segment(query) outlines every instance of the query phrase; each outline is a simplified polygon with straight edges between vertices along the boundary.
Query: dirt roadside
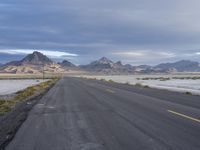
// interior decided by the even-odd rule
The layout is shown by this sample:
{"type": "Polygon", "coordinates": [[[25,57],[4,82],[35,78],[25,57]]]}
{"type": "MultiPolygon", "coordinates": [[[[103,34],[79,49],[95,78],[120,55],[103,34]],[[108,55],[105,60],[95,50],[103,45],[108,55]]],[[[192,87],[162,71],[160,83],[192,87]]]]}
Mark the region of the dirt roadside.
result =
{"type": "Polygon", "coordinates": [[[4,150],[5,148],[8,144],[14,137],[17,131],[25,120],[26,120],[27,117],[29,112],[36,103],[55,85],[55,83],[40,91],[20,102],[15,105],[15,107],[11,109],[11,111],[2,116],[0,116],[0,150],[4,150]]]}

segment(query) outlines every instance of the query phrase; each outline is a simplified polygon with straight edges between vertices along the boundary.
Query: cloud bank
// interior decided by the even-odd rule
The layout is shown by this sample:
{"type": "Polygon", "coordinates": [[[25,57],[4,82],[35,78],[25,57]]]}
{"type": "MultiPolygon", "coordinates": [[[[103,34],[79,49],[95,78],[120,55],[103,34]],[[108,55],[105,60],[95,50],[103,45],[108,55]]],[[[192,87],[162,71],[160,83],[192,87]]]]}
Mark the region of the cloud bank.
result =
{"type": "MultiPolygon", "coordinates": [[[[9,0],[1,0],[0,5],[0,51],[7,49],[33,49],[58,50],[66,49],[66,51],[61,51],[71,54],[76,54],[83,57],[77,57],[76,62],[82,64],[103,56],[112,57],[112,59],[120,59],[125,61],[128,59],[138,59],[137,61],[149,63],[157,63],[160,61],[159,56],[165,58],[164,61],[173,61],[186,58],[187,54],[199,52],[200,46],[200,0],[173,0],[169,1],[159,0],[115,0],[113,3],[113,0],[56,0],[17,0],[13,1],[9,0]],[[138,53],[138,49],[146,50],[143,54],[138,53]],[[113,55],[113,54],[121,53],[122,51],[123,55],[113,55]],[[153,59],[147,59],[147,55],[153,59]],[[142,55],[139,57],[135,56],[142,55]]],[[[194,55],[187,58],[189,59],[200,60],[194,55]]],[[[50,56],[62,55],[66,55],[56,52],[50,56]]]]}
{"type": "Polygon", "coordinates": [[[71,53],[59,51],[45,50],[0,50],[0,54],[4,54],[17,55],[24,55],[34,53],[32,52],[37,51],[43,53],[45,55],[50,57],[51,58],[62,58],[70,56],[71,57],[75,57],[79,55],[71,53]]]}

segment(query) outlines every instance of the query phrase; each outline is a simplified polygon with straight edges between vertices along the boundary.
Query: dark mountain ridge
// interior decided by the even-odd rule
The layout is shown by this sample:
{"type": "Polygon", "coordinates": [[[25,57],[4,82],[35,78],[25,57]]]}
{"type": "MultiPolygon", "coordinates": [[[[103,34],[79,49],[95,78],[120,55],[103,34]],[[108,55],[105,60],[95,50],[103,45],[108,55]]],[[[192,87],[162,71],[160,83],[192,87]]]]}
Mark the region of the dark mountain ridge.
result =
{"type": "Polygon", "coordinates": [[[31,54],[29,54],[21,60],[17,61],[13,61],[6,64],[6,66],[11,65],[15,66],[30,65],[41,65],[52,64],[53,62],[53,61],[43,54],[39,52],[35,51],[31,54]]]}
{"type": "Polygon", "coordinates": [[[179,72],[199,72],[200,70],[200,64],[198,62],[187,60],[180,60],[182,61],[178,61],[173,63],[163,63],[158,65],[154,67],[155,70],[166,71],[171,71],[173,70],[179,72]]]}
{"type": "MultiPolygon", "coordinates": [[[[120,61],[114,62],[111,60],[105,57],[103,57],[86,65],[83,65],[77,66],[67,60],[63,60],[62,62],[58,63],[53,62],[51,59],[39,52],[36,51],[31,54],[28,55],[21,60],[19,61],[13,61],[6,64],[0,67],[0,70],[5,70],[9,72],[10,69],[13,72],[17,71],[15,70],[20,70],[20,72],[23,72],[24,68],[18,68],[25,66],[29,67],[33,67],[34,65],[34,72],[37,72],[37,70],[41,70],[41,66],[45,65],[47,68],[59,71],[64,69],[65,71],[70,70],[78,70],[90,72],[94,73],[107,74],[117,75],[118,74],[127,74],[146,73],[144,74],[153,73],[161,73],[182,72],[200,72],[200,65],[198,62],[186,60],[183,60],[171,63],[162,63],[158,65],[154,66],[145,65],[133,66],[129,64],[125,64],[125,65],[120,61]],[[17,67],[12,67],[12,66],[16,66],[17,67]]],[[[25,69],[30,71],[30,68],[25,69]]]]}
{"type": "Polygon", "coordinates": [[[57,63],[63,67],[78,67],[72,63],[71,62],[67,60],[62,60],[64,61],[57,63]]]}

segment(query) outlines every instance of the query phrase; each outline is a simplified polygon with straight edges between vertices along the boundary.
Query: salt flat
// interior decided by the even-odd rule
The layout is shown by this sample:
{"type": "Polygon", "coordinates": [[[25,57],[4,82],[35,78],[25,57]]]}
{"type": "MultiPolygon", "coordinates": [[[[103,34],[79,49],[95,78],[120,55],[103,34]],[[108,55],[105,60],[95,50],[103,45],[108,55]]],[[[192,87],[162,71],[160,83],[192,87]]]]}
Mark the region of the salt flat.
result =
{"type": "Polygon", "coordinates": [[[23,79],[15,80],[17,79],[11,80],[7,80],[7,79],[5,80],[0,80],[0,95],[4,95],[11,94],[24,89],[30,86],[38,84],[42,82],[46,81],[48,80],[29,79],[23,79]]]}
{"type": "Polygon", "coordinates": [[[194,79],[172,79],[175,77],[179,78],[188,77],[200,77],[200,75],[114,75],[112,76],[83,76],[83,77],[100,79],[111,80],[112,80],[119,83],[124,83],[135,84],[148,85],[148,86],[153,88],[164,89],[172,91],[183,92],[190,92],[197,95],[200,95],[200,79],[192,80],[194,79]],[[162,81],[158,79],[157,80],[153,79],[143,80],[143,78],[161,78],[159,77],[166,78],[171,78],[168,80],[162,81]]]}

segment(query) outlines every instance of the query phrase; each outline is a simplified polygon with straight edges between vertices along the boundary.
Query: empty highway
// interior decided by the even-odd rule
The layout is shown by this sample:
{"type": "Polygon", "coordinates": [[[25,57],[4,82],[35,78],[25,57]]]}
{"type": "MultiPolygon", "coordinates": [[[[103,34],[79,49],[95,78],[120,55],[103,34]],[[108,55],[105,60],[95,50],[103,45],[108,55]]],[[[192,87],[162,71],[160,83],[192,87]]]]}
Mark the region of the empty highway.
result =
{"type": "Polygon", "coordinates": [[[30,112],[27,119],[20,128],[14,138],[6,148],[6,150],[200,150],[200,97],[189,95],[147,88],[132,87],[127,85],[107,83],[79,78],[65,77],[58,81],[56,85],[38,102],[30,112]]]}

